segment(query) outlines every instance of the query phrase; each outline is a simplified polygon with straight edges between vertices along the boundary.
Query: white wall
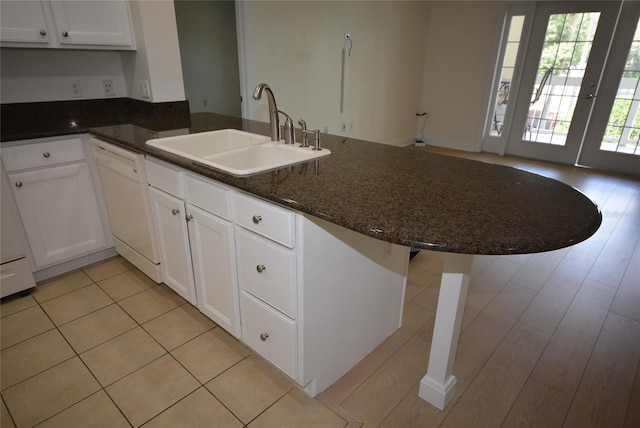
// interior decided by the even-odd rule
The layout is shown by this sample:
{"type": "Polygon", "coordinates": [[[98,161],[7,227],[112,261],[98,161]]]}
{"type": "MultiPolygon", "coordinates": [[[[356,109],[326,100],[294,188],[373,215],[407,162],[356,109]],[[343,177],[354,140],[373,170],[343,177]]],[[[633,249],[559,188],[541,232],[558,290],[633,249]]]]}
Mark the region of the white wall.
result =
{"type": "Polygon", "coordinates": [[[25,49],[1,48],[0,91],[2,103],[9,103],[106,98],[102,86],[102,79],[112,79],[116,97],[125,97],[127,94],[120,53],[111,51],[90,51],[39,49],[25,49]],[[82,90],[82,97],[74,97],[71,82],[79,82],[82,90]]]}
{"type": "MultiPolygon", "coordinates": [[[[273,89],[279,108],[290,114],[296,123],[302,117],[311,129],[328,127],[328,132],[372,141],[399,144],[413,141],[416,133],[416,114],[420,101],[429,8],[429,2],[335,2],[319,1],[283,2],[258,1],[244,3],[243,8],[248,12],[242,25],[251,29],[247,42],[250,68],[249,91],[259,82],[268,83],[273,89]],[[347,57],[345,111],[340,114],[341,54],[343,47],[349,47],[344,38],[344,33],[350,33],[353,41],[351,56],[347,57]],[[347,123],[347,131],[342,133],[339,128],[342,122],[347,123]]],[[[249,118],[268,122],[267,100],[256,101],[244,98],[250,103],[249,118]]]]}
{"type": "Polygon", "coordinates": [[[428,30],[421,103],[421,109],[429,113],[425,131],[426,140],[429,144],[470,151],[478,151],[485,118],[485,112],[489,87],[491,83],[495,60],[493,56],[499,30],[500,3],[496,1],[461,1],[449,2],[432,2],[428,30]]]}

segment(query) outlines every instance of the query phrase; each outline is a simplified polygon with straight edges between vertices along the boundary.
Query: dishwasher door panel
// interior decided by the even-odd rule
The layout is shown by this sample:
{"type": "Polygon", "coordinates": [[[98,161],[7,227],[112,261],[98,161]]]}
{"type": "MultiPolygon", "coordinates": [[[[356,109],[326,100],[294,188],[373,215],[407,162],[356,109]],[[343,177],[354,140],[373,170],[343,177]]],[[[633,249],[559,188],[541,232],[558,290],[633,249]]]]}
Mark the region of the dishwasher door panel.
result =
{"type": "Polygon", "coordinates": [[[149,260],[157,264],[159,260],[153,245],[153,233],[148,214],[149,200],[145,182],[140,184],[135,174],[123,174],[112,167],[108,167],[98,159],[98,168],[110,223],[113,235],[128,245],[149,260]]]}

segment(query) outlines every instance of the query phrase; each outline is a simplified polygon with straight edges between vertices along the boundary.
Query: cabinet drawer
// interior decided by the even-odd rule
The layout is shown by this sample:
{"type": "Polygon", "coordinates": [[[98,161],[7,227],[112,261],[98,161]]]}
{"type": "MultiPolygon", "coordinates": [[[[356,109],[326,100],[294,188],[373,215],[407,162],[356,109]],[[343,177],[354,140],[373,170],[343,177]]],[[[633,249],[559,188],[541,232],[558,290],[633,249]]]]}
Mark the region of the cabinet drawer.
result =
{"type": "Polygon", "coordinates": [[[85,155],[81,138],[72,138],[53,141],[7,147],[2,149],[2,157],[5,167],[8,172],[29,168],[42,167],[59,164],[67,162],[79,161],[85,159],[85,155]]]}
{"type": "Polygon", "coordinates": [[[147,159],[145,164],[146,166],[148,182],[153,186],[173,195],[180,198],[184,198],[184,174],[179,170],[159,161],[147,159]]]}
{"type": "Polygon", "coordinates": [[[239,282],[240,286],[292,318],[296,318],[296,295],[295,290],[296,266],[294,252],[238,228],[236,232],[236,238],[239,282]]]}
{"type": "Polygon", "coordinates": [[[241,298],[242,338],[246,344],[289,376],[295,379],[297,370],[297,354],[296,323],[276,311],[272,308],[245,292],[242,292],[241,298]]]}
{"type": "Polygon", "coordinates": [[[235,194],[234,199],[236,218],[236,222],[242,226],[257,233],[291,248],[295,247],[295,217],[294,213],[266,202],[241,194],[235,194]]]}
{"type": "Polygon", "coordinates": [[[221,217],[228,220],[232,221],[233,217],[231,208],[231,204],[229,200],[232,191],[214,183],[208,180],[204,180],[187,174],[185,179],[188,201],[192,204],[221,217]]]}

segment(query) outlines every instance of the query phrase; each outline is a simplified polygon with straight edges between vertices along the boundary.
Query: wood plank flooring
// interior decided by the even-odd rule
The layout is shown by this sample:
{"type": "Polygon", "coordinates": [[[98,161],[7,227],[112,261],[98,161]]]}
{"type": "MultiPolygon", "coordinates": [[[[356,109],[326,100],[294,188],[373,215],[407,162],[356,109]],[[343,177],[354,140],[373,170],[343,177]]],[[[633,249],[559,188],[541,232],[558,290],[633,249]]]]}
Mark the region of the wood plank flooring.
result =
{"type": "Polygon", "coordinates": [[[418,398],[418,384],[426,369],[442,267],[442,254],[423,251],[411,262],[403,326],[354,368],[318,397],[349,421],[349,427],[607,427],[640,428],[640,179],[516,158],[424,147],[406,150],[423,150],[516,167],[560,180],[582,191],[598,204],[603,213],[603,226],[589,240],[569,248],[539,254],[510,256],[478,256],[474,263],[454,372],[458,379],[456,394],[451,404],[442,412],[418,398]]]}

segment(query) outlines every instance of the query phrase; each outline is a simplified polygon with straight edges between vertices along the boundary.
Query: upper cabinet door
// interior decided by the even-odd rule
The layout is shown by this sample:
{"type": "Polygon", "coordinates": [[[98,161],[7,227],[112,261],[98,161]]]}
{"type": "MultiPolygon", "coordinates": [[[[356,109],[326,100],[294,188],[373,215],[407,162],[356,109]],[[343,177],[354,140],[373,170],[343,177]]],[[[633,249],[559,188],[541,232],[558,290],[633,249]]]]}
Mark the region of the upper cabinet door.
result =
{"type": "Polygon", "coordinates": [[[125,0],[96,0],[68,1],[58,0],[51,3],[54,20],[56,24],[58,40],[62,44],[132,46],[133,42],[128,5],[125,0]]]}
{"type": "Polygon", "coordinates": [[[0,37],[3,42],[30,42],[47,44],[50,40],[49,31],[47,27],[43,8],[43,4],[39,1],[0,1],[0,37]]]}

